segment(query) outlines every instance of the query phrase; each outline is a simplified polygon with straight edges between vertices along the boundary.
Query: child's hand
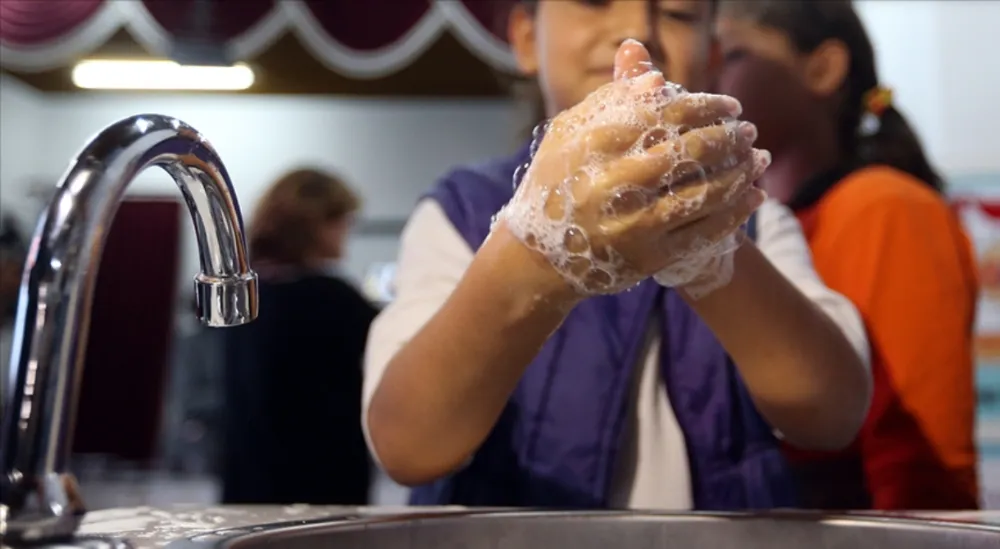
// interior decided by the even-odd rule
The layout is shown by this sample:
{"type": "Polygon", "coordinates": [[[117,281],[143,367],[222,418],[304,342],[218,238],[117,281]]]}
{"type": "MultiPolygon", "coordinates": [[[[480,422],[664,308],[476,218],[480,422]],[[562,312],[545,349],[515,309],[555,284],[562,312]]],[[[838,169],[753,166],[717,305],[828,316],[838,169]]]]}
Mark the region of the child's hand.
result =
{"type": "Polygon", "coordinates": [[[499,218],[516,237],[545,256],[560,274],[583,294],[613,293],[627,288],[656,273],[661,284],[683,285],[704,280],[706,270],[718,263],[717,258],[735,249],[732,236],[764,199],[763,193],[751,186],[767,166],[769,156],[752,148],[757,132],[752,124],[736,121],[741,106],[734,99],[716,95],[687,93],[666,82],[652,67],[647,50],[635,41],[623,43],[616,57],[614,82],[602,87],[577,106],[557,116],[550,124],[517,192],[499,218]]]}

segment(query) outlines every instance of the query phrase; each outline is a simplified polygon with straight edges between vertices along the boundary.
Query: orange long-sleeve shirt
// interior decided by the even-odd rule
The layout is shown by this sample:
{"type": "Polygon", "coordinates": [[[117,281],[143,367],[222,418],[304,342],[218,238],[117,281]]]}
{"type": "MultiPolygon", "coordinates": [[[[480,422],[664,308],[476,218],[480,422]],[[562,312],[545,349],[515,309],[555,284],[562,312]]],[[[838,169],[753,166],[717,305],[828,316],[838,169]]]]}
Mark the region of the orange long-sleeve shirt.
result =
{"type": "Polygon", "coordinates": [[[975,397],[973,362],[973,327],[978,287],[972,246],[957,217],[940,195],[908,174],[881,165],[856,170],[832,186],[816,203],[797,212],[810,245],[818,273],[830,287],[846,296],[857,306],[867,326],[872,347],[875,388],[871,410],[853,452],[858,452],[875,509],[977,508],[978,502],[974,432],[975,397]]]}

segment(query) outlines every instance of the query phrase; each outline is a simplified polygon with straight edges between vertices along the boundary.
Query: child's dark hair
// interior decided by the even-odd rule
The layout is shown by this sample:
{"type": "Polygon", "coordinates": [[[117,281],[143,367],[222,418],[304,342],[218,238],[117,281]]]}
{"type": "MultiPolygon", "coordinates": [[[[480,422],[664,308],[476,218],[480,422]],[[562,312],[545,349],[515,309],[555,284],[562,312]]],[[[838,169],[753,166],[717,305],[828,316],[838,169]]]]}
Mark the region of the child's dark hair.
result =
{"type": "Polygon", "coordinates": [[[853,161],[864,164],[885,164],[909,173],[939,192],[943,191],[944,181],[931,165],[917,136],[902,114],[890,104],[880,115],[877,131],[870,135],[862,135],[861,126],[867,111],[866,95],[879,86],[874,49],[864,26],[850,0],[732,0],[723,2],[723,13],[784,32],[799,52],[812,52],[827,40],[839,40],[847,47],[850,57],[850,68],[842,90],[841,108],[839,112],[839,136],[842,149],[854,155],[853,161]]]}

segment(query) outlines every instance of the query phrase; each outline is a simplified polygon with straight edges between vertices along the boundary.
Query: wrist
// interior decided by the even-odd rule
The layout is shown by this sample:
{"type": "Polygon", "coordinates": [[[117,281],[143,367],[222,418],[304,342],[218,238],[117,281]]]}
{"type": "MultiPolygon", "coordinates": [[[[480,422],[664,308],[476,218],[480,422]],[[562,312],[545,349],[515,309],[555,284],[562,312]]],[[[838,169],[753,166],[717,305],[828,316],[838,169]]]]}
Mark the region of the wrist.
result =
{"type": "Polygon", "coordinates": [[[656,275],[655,279],[663,285],[674,288],[689,301],[704,298],[729,284],[735,273],[735,257],[740,245],[735,236],[731,236],[702,251],[701,255],[690,256],[679,265],[674,266],[656,275]]]}
{"type": "Polygon", "coordinates": [[[720,259],[721,263],[711,275],[684,285],[677,288],[682,297],[697,310],[701,306],[714,306],[718,304],[725,307],[734,298],[733,291],[740,292],[739,287],[741,283],[741,265],[746,263],[746,253],[744,244],[740,244],[738,248],[730,252],[724,257],[720,259]]]}
{"type": "Polygon", "coordinates": [[[529,248],[511,233],[501,219],[494,227],[491,233],[477,254],[476,259],[494,275],[499,278],[499,287],[511,289],[531,301],[527,306],[567,312],[586,297],[582,294],[552,267],[547,258],[540,253],[529,248]]]}

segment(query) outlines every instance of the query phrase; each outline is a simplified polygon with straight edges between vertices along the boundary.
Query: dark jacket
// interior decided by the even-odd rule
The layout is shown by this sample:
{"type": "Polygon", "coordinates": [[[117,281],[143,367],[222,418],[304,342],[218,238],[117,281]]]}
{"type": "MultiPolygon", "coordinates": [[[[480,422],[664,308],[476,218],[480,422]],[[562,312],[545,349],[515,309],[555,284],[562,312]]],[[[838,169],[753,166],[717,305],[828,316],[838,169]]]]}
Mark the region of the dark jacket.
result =
{"type": "Polygon", "coordinates": [[[289,281],[261,281],[259,317],[253,323],[225,330],[225,380],[223,474],[223,503],[239,504],[367,504],[371,473],[369,457],[361,429],[362,360],[369,327],[377,312],[352,286],[337,278],[316,274],[306,274],[289,281]]]}

